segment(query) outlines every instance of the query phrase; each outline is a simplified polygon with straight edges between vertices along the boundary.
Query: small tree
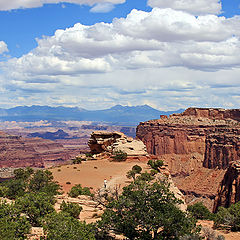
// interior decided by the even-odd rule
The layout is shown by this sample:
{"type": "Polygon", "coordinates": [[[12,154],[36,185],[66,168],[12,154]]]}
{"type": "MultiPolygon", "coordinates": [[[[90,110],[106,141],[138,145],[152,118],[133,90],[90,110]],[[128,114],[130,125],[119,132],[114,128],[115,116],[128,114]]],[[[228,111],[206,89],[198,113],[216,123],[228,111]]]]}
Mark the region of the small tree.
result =
{"type": "Polygon", "coordinates": [[[24,195],[27,187],[26,181],[25,183],[22,179],[12,179],[7,181],[6,181],[1,184],[3,191],[2,193],[4,197],[6,197],[10,199],[15,199],[24,195]]]}
{"type": "Polygon", "coordinates": [[[117,199],[110,201],[102,216],[102,220],[98,222],[98,227],[101,231],[101,234],[106,234],[111,230],[118,234],[122,234],[131,240],[136,239],[144,239],[148,240],[153,239],[161,239],[165,240],[172,239],[176,240],[185,235],[191,235],[197,233],[196,220],[179,209],[176,205],[180,203],[181,201],[177,199],[169,189],[169,185],[164,181],[156,180],[153,182],[142,180],[140,176],[136,181],[132,182],[129,186],[123,188],[123,192],[117,199]]]}
{"type": "Polygon", "coordinates": [[[235,203],[237,204],[233,204],[228,208],[220,207],[216,215],[214,222],[214,226],[218,228],[218,227],[231,228],[232,231],[240,231],[240,202],[235,203]]]}
{"type": "Polygon", "coordinates": [[[209,220],[213,220],[214,218],[214,214],[210,212],[206,206],[204,206],[202,202],[198,202],[194,204],[187,207],[187,210],[197,219],[204,220],[202,219],[209,220]]]}
{"type": "Polygon", "coordinates": [[[46,237],[44,237],[44,240],[95,240],[95,234],[93,226],[80,221],[63,213],[64,212],[57,213],[55,212],[45,217],[43,227],[46,234],[46,237]]]}
{"type": "Polygon", "coordinates": [[[21,197],[16,200],[16,205],[21,212],[26,214],[27,218],[28,216],[29,221],[33,226],[37,226],[37,227],[41,226],[42,222],[42,218],[46,215],[55,211],[54,208],[54,204],[55,202],[53,198],[45,193],[40,192],[38,193],[28,193],[21,197]]]}
{"type": "Polygon", "coordinates": [[[37,170],[30,179],[28,189],[29,192],[44,192],[52,196],[55,195],[60,194],[60,190],[61,188],[59,184],[57,182],[53,181],[53,176],[51,172],[47,170],[43,171],[44,170],[37,170]]]}
{"type": "Polygon", "coordinates": [[[0,202],[0,239],[3,240],[17,239],[21,240],[26,239],[26,234],[28,234],[30,230],[30,225],[25,216],[21,216],[21,214],[19,210],[15,205],[16,204],[8,204],[5,202],[0,202]]]}
{"type": "Polygon", "coordinates": [[[60,206],[60,208],[62,211],[63,212],[69,214],[69,216],[76,218],[79,218],[79,215],[82,209],[82,207],[77,203],[71,203],[63,201],[60,206]]]}
{"type": "Polygon", "coordinates": [[[128,171],[126,176],[130,179],[131,178],[133,178],[134,182],[136,178],[136,176],[135,178],[136,174],[140,174],[142,170],[142,168],[138,165],[134,165],[132,168],[132,170],[128,171]]]}

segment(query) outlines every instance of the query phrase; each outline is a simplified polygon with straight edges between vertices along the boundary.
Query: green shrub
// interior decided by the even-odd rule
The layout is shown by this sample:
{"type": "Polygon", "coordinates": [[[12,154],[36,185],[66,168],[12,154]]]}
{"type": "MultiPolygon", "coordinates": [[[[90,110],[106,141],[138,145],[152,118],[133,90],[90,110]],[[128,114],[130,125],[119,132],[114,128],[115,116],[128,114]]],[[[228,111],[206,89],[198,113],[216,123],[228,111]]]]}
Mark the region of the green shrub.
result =
{"type": "Polygon", "coordinates": [[[140,174],[142,170],[142,168],[138,165],[134,165],[132,168],[132,170],[138,174],[140,174]]]}
{"type": "Polygon", "coordinates": [[[221,227],[225,228],[229,228],[233,231],[240,231],[240,202],[235,203],[237,204],[233,204],[228,208],[220,207],[216,215],[214,222],[214,226],[218,228],[221,227]]]}
{"type": "Polygon", "coordinates": [[[73,161],[73,164],[81,164],[83,160],[82,158],[78,157],[77,157],[71,161],[73,161]]]}
{"type": "Polygon", "coordinates": [[[71,197],[75,198],[79,196],[79,195],[83,195],[92,196],[92,194],[89,188],[87,187],[82,187],[81,184],[76,184],[78,185],[73,186],[69,193],[67,194],[71,197]]]}
{"type": "Polygon", "coordinates": [[[127,153],[120,150],[118,151],[116,151],[114,152],[112,157],[114,161],[121,162],[121,161],[125,161],[127,158],[127,153]]]}
{"type": "Polygon", "coordinates": [[[86,153],[85,156],[88,157],[93,157],[93,154],[91,153],[86,153]]]}
{"type": "Polygon", "coordinates": [[[163,165],[164,164],[162,160],[149,160],[147,164],[154,170],[158,172],[160,172],[160,169],[163,165]]]}
{"type": "Polygon", "coordinates": [[[198,202],[194,204],[187,207],[187,209],[196,219],[205,220],[203,219],[208,220],[213,220],[214,218],[214,214],[210,212],[206,206],[204,206],[202,202],[198,202]]]}
{"type": "Polygon", "coordinates": [[[71,203],[63,201],[60,206],[60,210],[65,213],[66,213],[70,216],[75,218],[79,218],[79,215],[82,209],[82,207],[77,203],[71,203]]]}
{"type": "Polygon", "coordinates": [[[135,180],[136,174],[140,174],[142,170],[142,168],[138,165],[134,165],[132,168],[132,170],[128,171],[126,176],[130,179],[131,178],[133,178],[134,182],[135,180]]]}

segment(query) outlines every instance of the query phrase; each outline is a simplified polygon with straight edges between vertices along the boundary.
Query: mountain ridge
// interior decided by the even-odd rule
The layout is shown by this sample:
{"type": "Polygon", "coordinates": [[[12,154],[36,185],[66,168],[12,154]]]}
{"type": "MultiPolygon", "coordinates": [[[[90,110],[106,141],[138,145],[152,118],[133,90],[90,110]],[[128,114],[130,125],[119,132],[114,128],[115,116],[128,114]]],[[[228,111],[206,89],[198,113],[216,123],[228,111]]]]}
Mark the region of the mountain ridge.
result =
{"type": "Polygon", "coordinates": [[[37,121],[41,120],[62,121],[70,120],[81,121],[94,121],[105,122],[109,123],[113,125],[131,125],[129,126],[137,125],[139,122],[158,118],[162,115],[169,115],[175,113],[179,113],[183,112],[183,108],[175,111],[160,111],[149,106],[150,105],[128,106],[116,105],[110,108],[101,110],[88,110],[83,108],[75,107],[67,107],[59,106],[55,107],[47,106],[33,105],[31,106],[18,106],[13,108],[5,109],[0,107],[0,121],[37,121]]]}

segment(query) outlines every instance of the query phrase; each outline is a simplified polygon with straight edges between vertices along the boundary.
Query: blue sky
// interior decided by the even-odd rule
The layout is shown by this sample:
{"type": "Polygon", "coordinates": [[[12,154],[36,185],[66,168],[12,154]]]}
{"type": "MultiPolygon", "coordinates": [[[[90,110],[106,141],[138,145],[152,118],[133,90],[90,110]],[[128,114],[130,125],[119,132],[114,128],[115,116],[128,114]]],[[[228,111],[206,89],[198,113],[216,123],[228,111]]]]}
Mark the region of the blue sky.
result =
{"type": "Polygon", "coordinates": [[[0,0],[0,107],[11,107],[19,105],[30,105],[34,104],[58,106],[58,105],[83,107],[91,109],[103,109],[117,104],[128,105],[135,105],[148,104],[156,108],[164,110],[182,108],[190,106],[234,108],[239,108],[240,98],[240,82],[238,78],[240,70],[240,0],[187,0],[183,1],[177,0],[168,1],[164,0],[70,0],[62,3],[57,0],[31,1],[11,1],[0,0]]]}

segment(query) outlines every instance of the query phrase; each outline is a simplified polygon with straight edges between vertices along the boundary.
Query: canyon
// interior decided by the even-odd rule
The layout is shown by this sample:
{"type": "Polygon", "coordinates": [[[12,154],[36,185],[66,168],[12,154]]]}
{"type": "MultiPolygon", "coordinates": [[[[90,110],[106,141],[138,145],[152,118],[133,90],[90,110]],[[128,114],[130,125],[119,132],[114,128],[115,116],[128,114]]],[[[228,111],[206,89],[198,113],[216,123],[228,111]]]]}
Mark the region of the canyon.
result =
{"type": "Polygon", "coordinates": [[[43,139],[39,138],[25,138],[18,136],[10,135],[0,131],[0,168],[13,167],[11,168],[28,167],[35,167],[39,168],[50,167],[56,165],[62,164],[69,160],[73,157],[77,155],[77,152],[73,152],[68,150],[64,148],[62,144],[48,140],[43,139]]]}
{"type": "Polygon", "coordinates": [[[136,133],[137,138],[143,141],[147,148],[148,154],[154,154],[161,157],[168,166],[175,182],[179,188],[185,195],[187,203],[191,204],[197,201],[202,200],[212,211],[214,203],[214,199],[217,198],[219,186],[223,179],[225,174],[231,163],[240,159],[240,109],[227,110],[221,109],[190,108],[179,114],[173,114],[169,117],[162,115],[160,119],[142,122],[138,125],[136,133]]]}

